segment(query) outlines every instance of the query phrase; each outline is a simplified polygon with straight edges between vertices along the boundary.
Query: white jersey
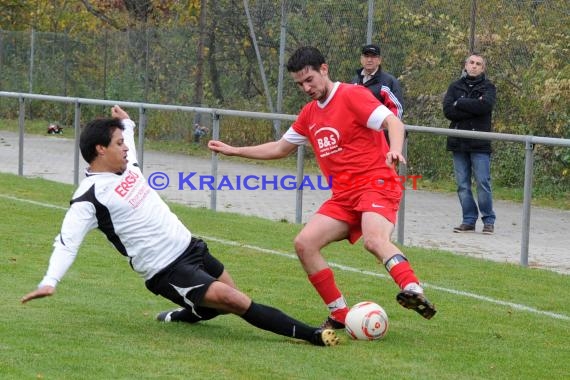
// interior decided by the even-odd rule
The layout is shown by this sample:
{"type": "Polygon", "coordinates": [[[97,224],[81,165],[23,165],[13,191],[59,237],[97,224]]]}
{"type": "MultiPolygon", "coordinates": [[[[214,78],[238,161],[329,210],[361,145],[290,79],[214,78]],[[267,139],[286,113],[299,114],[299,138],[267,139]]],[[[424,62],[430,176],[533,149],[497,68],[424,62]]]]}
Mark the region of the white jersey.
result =
{"type": "Polygon", "coordinates": [[[123,134],[125,144],[129,147],[127,169],[121,174],[87,172],[87,177],[81,182],[74,195],[61,227],[60,234],[55,238],[53,251],[47,272],[39,286],[56,286],[65,274],[75,259],[79,247],[87,233],[94,228],[99,228],[119,252],[128,258],[133,269],[146,280],[150,278],[181,255],[190,244],[191,233],[171,211],[155,190],[149,187],[136,161],[136,153],[134,141],[134,122],[130,120],[123,120],[124,129],[123,134]]]}

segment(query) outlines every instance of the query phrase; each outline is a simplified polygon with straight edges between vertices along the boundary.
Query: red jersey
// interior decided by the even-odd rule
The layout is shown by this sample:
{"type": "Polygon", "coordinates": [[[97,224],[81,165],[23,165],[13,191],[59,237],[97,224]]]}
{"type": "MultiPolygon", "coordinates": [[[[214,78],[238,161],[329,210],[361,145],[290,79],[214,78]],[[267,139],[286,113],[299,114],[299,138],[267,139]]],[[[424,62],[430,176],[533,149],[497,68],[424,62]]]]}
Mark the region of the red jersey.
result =
{"type": "Polygon", "coordinates": [[[332,180],[332,194],[349,190],[368,188],[376,182],[395,178],[398,174],[386,164],[386,155],[389,149],[383,134],[379,132],[384,118],[392,113],[379,102],[369,90],[364,87],[336,82],[333,90],[325,102],[312,101],[303,107],[298,117],[284,137],[289,142],[299,144],[309,140],[314,150],[320,168],[324,176],[332,180]]]}

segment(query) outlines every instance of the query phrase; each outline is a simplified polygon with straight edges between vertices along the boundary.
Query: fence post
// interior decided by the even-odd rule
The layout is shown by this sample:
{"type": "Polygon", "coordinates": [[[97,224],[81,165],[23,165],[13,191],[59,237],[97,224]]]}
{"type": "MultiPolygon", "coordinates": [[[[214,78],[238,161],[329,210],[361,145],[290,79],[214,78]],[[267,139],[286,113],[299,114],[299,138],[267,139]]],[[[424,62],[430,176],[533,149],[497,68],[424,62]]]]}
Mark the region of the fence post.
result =
{"type": "Polygon", "coordinates": [[[366,44],[371,44],[372,42],[373,27],[374,17],[374,0],[368,0],[368,10],[367,27],[366,44]]]}
{"type": "Polygon", "coordinates": [[[77,100],[75,101],[74,122],[74,185],[77,186],[79,182],[79,144],[80,130],[81,108],[81,103],[77,100]]]}
{"type": "MultiPolygon", "coordinates": [[[[271,95],[269,90],[268,83],[266,76],[263,62],[259,49],[255,33],[251,16],[249,11],[249,7],[248,0],[243,0],[243,2],[250,32],[250,36],[256,55],[258,63],[260,74],[264,89],[265,95],[267,99],[268,107],[270,112],[275,112],[273,104],[271,95]]],[[[276,120],[273,120],[274,136],[275,140],[280,138],[280,132],[277,128],[276,120]]]]}
{"type": "MultiPolygon", "coordinates": [[[[288,7],[286,4],[288,0],[282,0],[281,9],[280,39],[279,48],[279,56],[278,77],[277,90],[276,113],[282,113],[283,97],[283,88],[285,60],[286,35],[287,31],[287,17],[288,7]]],[[[281,133],[281,120],[273,120],[275,130],[279,135],[278,137],[274,132],[274,138],[276,139],[280,137],[281,133]]]]}
{"type": "Polygon", "coordinates": [[[29,74],[29,78],[28,89],[30,94],[33,93],[33,82],[34,66],[35,44],[35,30],[36,29],[32,28],[30,38],[30,55],[29,74]]]}
{"type": "MultiPolygon", "coordinates": [[[[34,68],[35,46],[35,30],[33,27],[31,31],[30,42],[30,51],[29,66],[30,64],[29,71],[29,94],[33,93],[34,68]]],[[[32,110],[32,103],[31,99],[28,103],[29,109],[29,120],[33,120],[34,116],[32,110]]]]}
{"type": "Polygon", "coordinates": [[[25,100],[21,95],[19,98],[19,148],[18,171],[18,175],[23,177],[23,172],[24,150],[24,131],[25,125],[24,127],[25,117],[25,100]]]}
{"type": "Polygon", "coordinates": [[[533,162],[534,158],[533,153],[534,144],[531,142],[532,136],[528,136],[525,142],[525,174],[524,181],[523,204],[523,218],[521,242],[521,251],[520,264],[525,267],[528,266],[529,237],[530,231],[530,220],[531,206],[532,190],[533,168],[533,162]]]}
{"type": "Polygon", "coordinates": [[[146,127],[147,119],[146,114],[146,110],[142,104],[139,108],[139,122],[138,137],[138,141],[137,158],[141,172],[144,172],[144,139],[146,127]]]}
{"type": "MultiPolygon", "coordinates": [[[[217,153],[212,151],[211,156],[212,154],[211,164],[212,162],[211,170],[211,174],[214,179],[214,184],[213,189],[211,192],[210,209],[216,212],[217,202],[217,178],[218,162],[217,153]]],[[[212,114],[212,140],[219,140],[220,134],[220,115],[214,111],[212,114]]]]}
{"type": "MultiPolygon", "coordinates": [[[[406,184],[407,166],[400,163],[399,170],[400,180],[404,188],[402,190],[402,195],[398,212],[397,219],[397,243],[404,245],[405,220],[405,201],[407,189],[406,188],[406,184]]],[[[403,153],[402,151],[403,156],[407,159],[407,151],[408,139],[404,137],[403,153]]]]}
{"type": "Polygon", "coordinates": [[[476,23],[477,9],[476,0],[472,0],[471,15],[470,29],[469,46],[469,54],[472,54],[475,50],[475,35],[476,23]]]}

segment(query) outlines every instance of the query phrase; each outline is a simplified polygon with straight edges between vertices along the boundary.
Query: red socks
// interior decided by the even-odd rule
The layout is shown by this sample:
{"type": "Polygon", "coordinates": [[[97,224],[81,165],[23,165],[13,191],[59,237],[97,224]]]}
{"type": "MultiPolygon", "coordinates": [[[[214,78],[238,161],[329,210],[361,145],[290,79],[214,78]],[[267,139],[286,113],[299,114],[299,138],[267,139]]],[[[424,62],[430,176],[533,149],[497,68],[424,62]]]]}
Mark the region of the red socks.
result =
{"type": "Polygon", "coordinates": [[[334,278],[334,274],[330,268],[327,268],[308,276],[309,280],[325,303],[334,319],[339,322],[344,323],[348,309],[346,302],[340,291],[337,287],[334,278]]]}
{"type": "Polygon", "coordinates": [[[385,263],[385,267],[388,272],[401,289],[404,289],[405,286],[411,283],[415,283],[419,284],[419,279],[415,276],[414,272],[406,258],[400,254],[396,254],[385,263]]]}
{"type": "MultiPolygon", "coordinates": [[[[332,317],[339,322],[344,323],[347,314],[349,309],[344,298],[336,285],[333,272],[329,267],[318,272],[308,276],[309,280],[325,303],[329,309],[332,317]]],[[[401,289],[411,283],[419,284],[419,281],[406,258],[401,254],[396,254],[384,264],[388,272],[401,289]]]]}

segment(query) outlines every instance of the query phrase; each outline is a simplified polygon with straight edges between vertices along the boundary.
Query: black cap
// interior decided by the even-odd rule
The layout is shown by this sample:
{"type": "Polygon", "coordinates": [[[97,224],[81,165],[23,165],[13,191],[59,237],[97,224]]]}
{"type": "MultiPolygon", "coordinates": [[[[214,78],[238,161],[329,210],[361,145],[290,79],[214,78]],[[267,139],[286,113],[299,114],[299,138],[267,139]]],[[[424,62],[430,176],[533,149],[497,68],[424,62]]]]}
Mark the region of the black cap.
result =
{"type": "Polygon", "coordinates": [[[370,44],[368,45],[364,45],[362,49],[362,54],[364,55],[368,54],[371,55],[380,56],[380,48],[378,45],[370,44]]]}

